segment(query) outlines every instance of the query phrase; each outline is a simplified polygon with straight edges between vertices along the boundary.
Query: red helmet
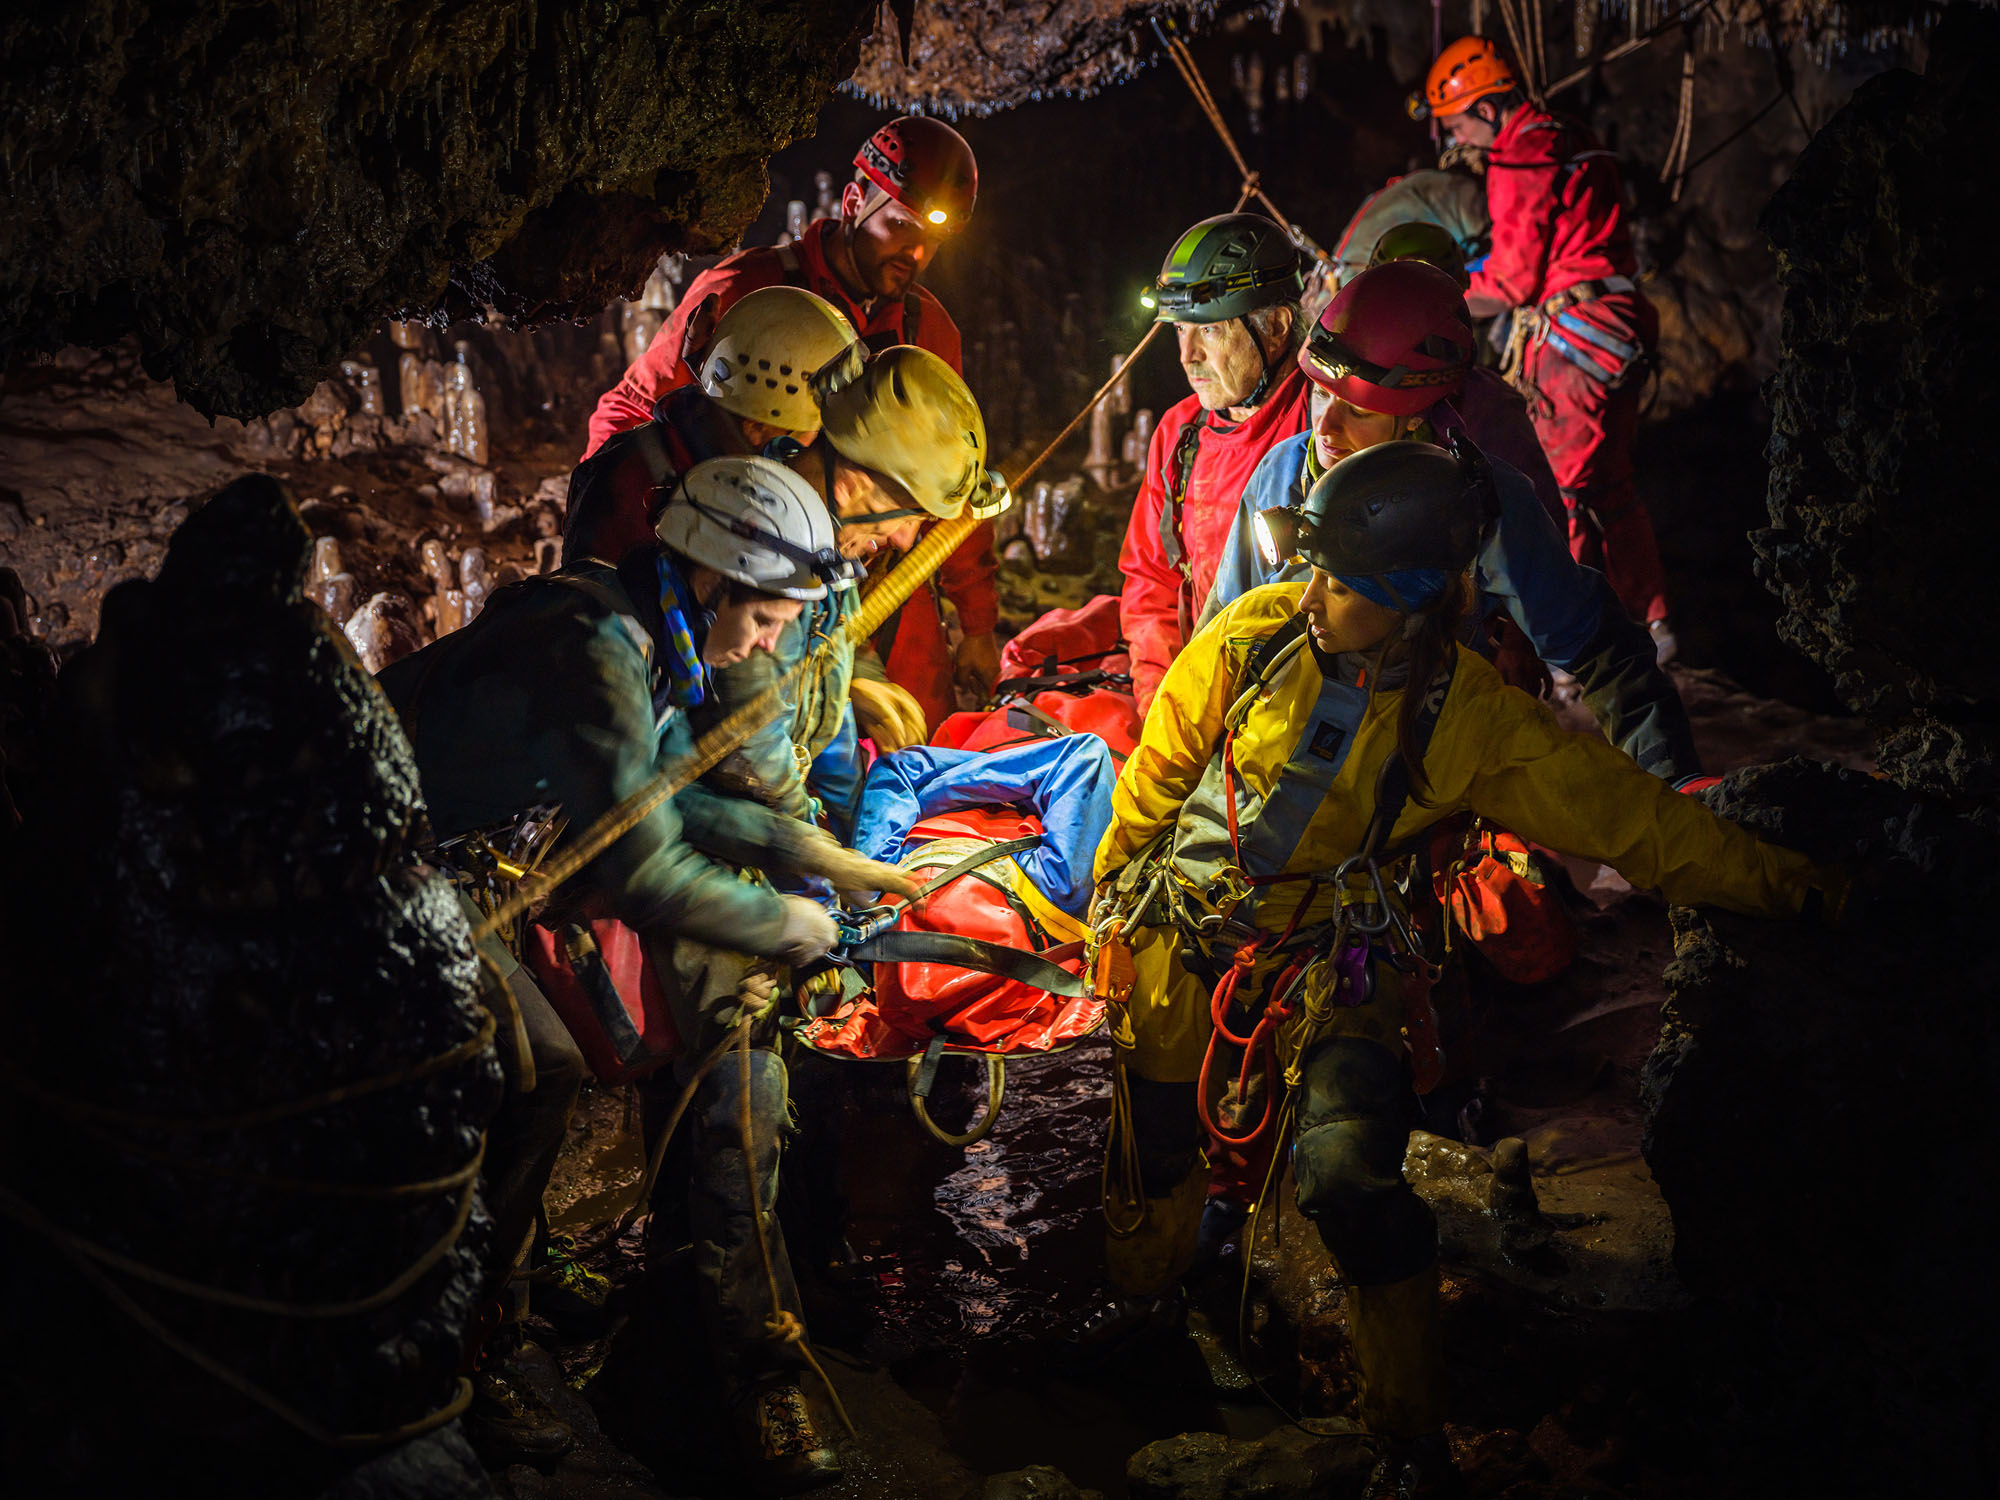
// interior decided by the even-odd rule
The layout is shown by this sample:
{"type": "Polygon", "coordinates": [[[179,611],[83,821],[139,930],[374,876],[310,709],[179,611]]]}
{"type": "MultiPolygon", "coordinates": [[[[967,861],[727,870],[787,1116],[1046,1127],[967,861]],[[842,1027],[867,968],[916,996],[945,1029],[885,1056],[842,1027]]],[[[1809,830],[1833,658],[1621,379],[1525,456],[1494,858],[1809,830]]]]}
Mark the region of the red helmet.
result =
{"type": "Polygon", "coordinates": [[[971,216],[977,193],[977,166],[971,147],[958,132],[934,118],[903,116],[884,125],[862,144],[853,162],[861,175],[890,197],[922,217],[926,224],[939,232],[950,233],[964,226],[971,216]]]}
{"type": "Polygon", "coordinates": [[[1460,391],[1474,355],[1474,329],[1460,289],[1453,277],[1431,265],[1415,260],[1398,260],[1369,268],[1343,288],[1324,310],[1300,354],[1300,367],[1316,385],[1365,410],[1400,416],[1417,414],[1460,391]]]}
{"type": "Polygon", "coordinates": [[[1442,118],[1462,112],[1479,99],[1519,88],[1518,76],[1492,40],[1478,36],[1467,36],[1452,43],[1439,54],[1428,72],[1422,100],[1412,99],[1412,114],[1421,119],[1433,114],[1442,118]]]}

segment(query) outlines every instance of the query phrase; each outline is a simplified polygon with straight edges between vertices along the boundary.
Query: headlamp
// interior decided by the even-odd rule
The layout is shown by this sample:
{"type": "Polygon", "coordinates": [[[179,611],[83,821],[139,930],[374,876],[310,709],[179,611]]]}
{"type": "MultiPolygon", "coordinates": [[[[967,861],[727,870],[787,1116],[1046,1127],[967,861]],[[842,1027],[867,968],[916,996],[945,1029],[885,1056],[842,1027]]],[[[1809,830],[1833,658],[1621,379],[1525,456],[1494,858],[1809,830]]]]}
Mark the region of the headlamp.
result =
{"type": "Polygon", "coordinates": [[[1006,478],[996,470],[986,469],[984,484],[977,488],[968,506],[969,513],[976,519],[982,521],[993,519],[1007,510],[1013,502],[1014,497],[1006,478]]]}
{"type": "Polygon", "coordinates": [[[942,226],[948,222],[949,216],[945,210],[935,208],[928,211],[925,217],[928,222],[935,226],[942,226]]]}
{"type": "Polygon", "coordinates": [[[1300,520],[1298,511],[1286,506],[1254,512],[1252,519],[1252,527],[1259,556],[1267,568],[1276,569],[1296,558],[1300,520]]]}
{"type": "Polygon", "coordinates": [[[1153,310],[1157,308],[1158,302],[1155,296],[1149,291],[1143,291],[1139,297],[1140,306],[1148,310],[1153,310]]]}

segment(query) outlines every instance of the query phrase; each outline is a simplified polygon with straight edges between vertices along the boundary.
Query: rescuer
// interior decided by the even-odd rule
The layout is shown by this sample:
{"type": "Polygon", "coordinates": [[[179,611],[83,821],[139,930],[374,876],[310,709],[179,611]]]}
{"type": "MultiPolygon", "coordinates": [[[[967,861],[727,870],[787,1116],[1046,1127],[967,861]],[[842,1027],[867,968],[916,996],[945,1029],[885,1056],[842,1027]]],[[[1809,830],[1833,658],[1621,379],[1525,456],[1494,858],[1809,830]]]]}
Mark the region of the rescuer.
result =
{"type": "Polygon", "coordinates": [[[1305,333],[1300,307],[1304,284],[1300,255],[1284,227],[1259,215],[1236,213],[1203,220],[1186,231],[1170,251],[1148,300],[1159,321],[1175,324],[1180,362],[1194,393],[1167,410],[1155,429],[1121,552],[1121,630],[1130,649],[1134,694],[1143,715],[1165,670],[1187,639],[1207,595],[1244,486],[1267,450],[1308,426],[1307,383],[1293,361],[1305,333]]]}
{"type": "MultiPolygon", "coordinates": [[[[792,467],[823,496],[834,517],[837,548],[853,565],[879,576],[913,546],[928,520],[957,518],[972,501],[995,493],[986,470],[984,421],[965,383],[937,356],[912,346],[895,346],[871,358],[844,382],[822,382],[823,439],[792,460],[792,467]]],[[[888,681],[874,650],[855,651],[844,627],[860,602],[858,589],[833,589],[786,627],[773,653],[761,653],[724,675],[723,697],[748,698],[765,676],[784,678],[809,657],[813,664],[789,695],[794,711],[790,722],[774,722],[744,746],[745,759],[758,777],[787,787],[778,806],[801,817],[808,814],[808,793],[843,839],[852,826],[866,769],[859,752],[856,720],[882,753],[926,742],[925,713],[907,685],[888,681]]]]}
{"type": "Polygon", "coordinates": [[[1663,661],[1675,652],[1657,540],[1634,483],[1633,458],[1640,398],[1658,319],[1634,282],[1636,266],[1624,219],[1622,185],[1615,158],[1581,124],[1538,107],[1526,98],[1515,72],[1490,39],[1474,36],[1457,40],[1437,57],[1412,113],[1435,116],[1457,143],[1487,149],[1486,194],[1492,223],[1490,252],[1473,276],[1467,302],[1477,318],[1509,316],[1507,372],[1523,391],[1564,496],[1572,551],[1580,562],[1600,562],[1627,611],[1650,629],[1663,661]]]}
{"type": "MultiPolygon", "coordinates": [[[[1458,265],[1453,274],[1462,276],[1464,265],[1485,255],[1490,231],[1485,188],[1479,177],[1463,170],[1427,169],[1392,178],[1365,201],[1350,220],[1336,246],[1334,272],[1337,285],[1344,286],[1368,267],[1394,257],[1383,248],[1393,235],[1405,236],[1420,225],[1450,243],[1458,265]]],[[[1434,251],[1418,257],[1438,264],[1434,251]]]]}
{"type": "Polygon", "coordinates": [[[1096,856],[1096,929],[1129,933],[1129,1030],[1115,1025],[1122,1117],[1114,1124],[1113,1184],[1108,1219],[1108,1269],[1121,1300],[1104,1323],[1174,1328],[1203,1198],[1202,1129],[1214,1130],[1207,1077],[1262,1071],[1264,1114],[1239,1140],[1291,1128],[1299,1207],[1317,1226],[1344,1280],[1363,1422],[1390,1443],[1369,1494],[1434,1494],[1453,1477],[1444,1438],[1435,1219],[1401,1174],[1413,1101],[1441,1072],[1428,984],[1437,976],[1398,878],[1419,834],[1442,819],[1469,810],[1559,849],[1603,862],[1672,900],[1776,917],[1841,905],[1848,879],[1720,820],[1594,736],[1575,736],[1456,641],[1484,520],[1500,503],[1478,454],[1394,439],[1359,452],[1315,482],[1298,517],[1298,547],[1313,568],[1309,582],[1255,588],[1226,609],[1173,663],[1114,793],[1113,820],[1096,856]],[[1115,1169],[1130,1159],[1138,1181],[1119,1183],[1115,1169]]]}
{"type": "Polygon", "coordinates": [[[1563,544],[1552,475],[1517,395],[1495,375],[1472,364],[1475,334],[1459,289],[1443,271],[1411,259],[1369,269],[1343,289],[1322,314],[1299,359],[1313,385],[1313,429],[1274,448],[1250,480],[1207,607],[1210,616],[1258,584],[1303,580],[1308,569],[1288,551],[1266,553],[1258,538],[1298,505],[1321,475],[1356,451],[1403,437],[1445,444],[1463,435],[1492,460],[1499,508],[1484,532],[1475,567],[1474,624],[1504,609],[1548,666],[1573,674],[1608,737],[1647,770],[1676,783],[1700,773],[1690,725],[1676,690],[1656,661],[1653,641],[1625,612],[1601,574],[1576,562],[1563,544]]]}
{"type": "MultiPolygon", "coordinates": [[[[841,311],[873,351],[900,344],[926,348],[962,374],[960,333],[941,303],[918,283],[934,254],[971,219],[977,192],[977,166],[970,148],[958,133],[935,118],[903,117],[885,124],[863,143],[854,160],[855,177],[842,192],[839,216],[816,221],[794,245],[745,249],[699,275],[646,352],[600,400],[592,419],[586,460],[616,433],[645,423],[663,394],[692,380],[687,353],[689,330],[712,297],[720,314],[753,289],[786,284],[813,292],[841,311]]],[[[876,636],[890,679],[911,687],[932,726],[955,709],[953,686],[959,683],[982,698],[998,675],[992,529],[981,526],[941,566],[933,589],[920,590],[876,636]],[[949,649],[937,595],[955,605],[962,638],[955,654],[949,649]]]]}
{"type": "MultiPolygon", "coordinates": [[[[696,464],[659,520],[657,545],[629,553],[617,568],[590,558],[496,592],[474,622],[386,669],[378,680],[396,707],[415,755],[443,862],[471,886],[489,880],[524,826],[581,833],[666,767],[692,757],[694,735],[715,718],[711,674],[773,644],[783,627],[840,572],[825,505],[796,475],[768,459],[733,457],[696,464]]],[[[551,912],[616,917],[662,952],[680,938],[726,936],[735,949],[789,963],[818,958],[837,940],[835,924],[817,904],[743,875],[759,867],[820,876],[840,888],[909,888],[893,869],[860,858],[804,823],[695,784],[654,808],[551,898],[551,912]]],[[[689,1208],[700,1244],[712,1355],[728,1375],[750,1465],[760,1484],[838,1472],[806,1416],[789,1349],[760,1339],[765,1317],[779,1313],[743,1258],[757,1256],[739,1157],[729,1172],[715,1162],[736,1149],[737,1072],[718,1068],[696,1096],[692,1127],[697,1179],[689,1208]]],[[[481,944],[493,995],[518,1021],[520,1046],[499,1048],[511,1082],[484,1161],[485,1200],[496,1224],[494,1281],[503,1281],[530,1237],[585,1066],[562,1024],[499,934],[481,944]]],[[[491,1342],[477,1377],[471,1427],[492,1461],[562,1452],[571,1435],[520,1379],[509,1354],[520,1343],[517,1323],[491,1342]]],[[[673,993],[680,1036],[769,1008],[770,978],[753,975],[726,997],[683,988],[673,993]]],[[[758,1051],[752,1097],[766,1198],[774,1179],[785,1084],[774,1053],[758,1051]]]]}

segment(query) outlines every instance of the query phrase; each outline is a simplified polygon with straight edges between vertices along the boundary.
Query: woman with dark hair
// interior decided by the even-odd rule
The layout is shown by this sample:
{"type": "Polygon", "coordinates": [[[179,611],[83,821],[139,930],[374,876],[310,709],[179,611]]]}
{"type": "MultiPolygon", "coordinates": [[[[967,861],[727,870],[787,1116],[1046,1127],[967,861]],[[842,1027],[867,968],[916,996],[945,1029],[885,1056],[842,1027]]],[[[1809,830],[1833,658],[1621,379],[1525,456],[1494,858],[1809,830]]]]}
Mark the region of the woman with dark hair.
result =
{"type": "Polygon", "coordinates": [[[1467,810],[1557,849],[1599,860],[1671,900],[1778,917],[1840,904],[1847,878],[1720,820],[1597,737],[1573,734],[1455,638],[1472,593],[1467,573],[1493,505],[1490,474],[1476,450],[1392,440],[1343,459],[1313,486],[1296,520],[1310,581],[1253,588],[1221,614],[1172,663],[1116,788],[1112,823],[1097,853],[1097,932],[1129,942],[1131,989],[1117,1030],[1120,1115],[1111,1150],[1133,1180],[1107,1195],[1109,1272],[1118,1295],[1107,1330],[1177,1318],[1180,1284],[1195,1255],[1206,1177],[1200,1150],[1204,1127],[1232,1147],[1291,1133],[1300,1209],[1315,1221],[1345,1280],[1364,1422],[1390,1443],[1382,1482],[1417,1492],[1450,1472],[1442,1436],[1435,1219],[1401,1174],[1413,1093],[1434,1084],[1439,1062],[1428,992],[1437,971],[1412,928],[1408,853],[1435,822],[1467,810]]]}

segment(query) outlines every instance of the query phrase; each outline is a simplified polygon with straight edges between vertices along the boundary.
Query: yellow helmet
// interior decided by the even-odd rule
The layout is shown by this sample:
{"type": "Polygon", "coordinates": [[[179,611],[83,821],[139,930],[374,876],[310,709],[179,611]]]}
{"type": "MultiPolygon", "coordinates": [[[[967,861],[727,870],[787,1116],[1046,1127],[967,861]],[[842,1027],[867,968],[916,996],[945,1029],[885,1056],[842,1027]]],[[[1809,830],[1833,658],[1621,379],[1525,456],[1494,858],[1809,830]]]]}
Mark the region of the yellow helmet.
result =
{"type": "Polygon", "coordinates": [[[958,516],[985,482],[986,432],[978,406],[961,377],[941,357],[916,346],[898,345],[873,356],[852,381],[827,389],[820,398],[825,438],[842,458],[899,482],[925,511],[947,520],[958,516]]]}
{"type": "Polygon", "coordinates": [[[757,289],[737,300],[721,315],[697,373],[703,390],[724,409],[739,417],[796,432],[816,430],[822,421],[809,377],[840,357],[856,340],[850,323],[832,304],[804,289],[781,285],[757,289]]]}

